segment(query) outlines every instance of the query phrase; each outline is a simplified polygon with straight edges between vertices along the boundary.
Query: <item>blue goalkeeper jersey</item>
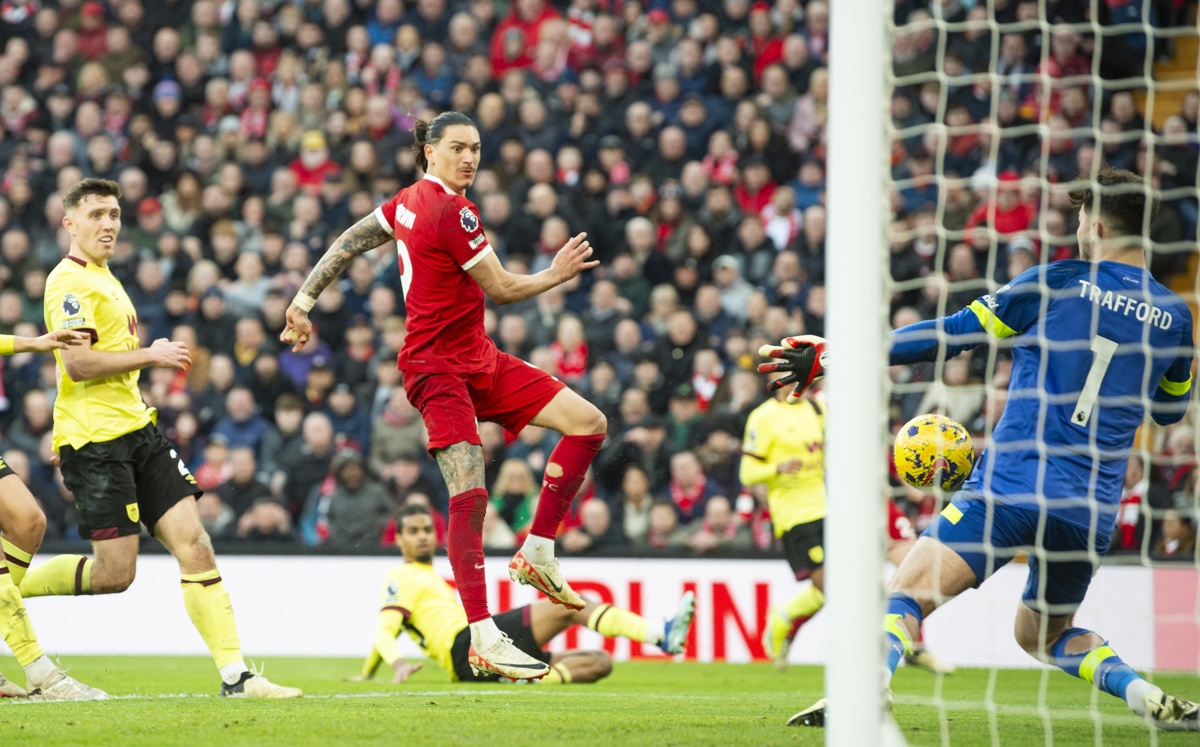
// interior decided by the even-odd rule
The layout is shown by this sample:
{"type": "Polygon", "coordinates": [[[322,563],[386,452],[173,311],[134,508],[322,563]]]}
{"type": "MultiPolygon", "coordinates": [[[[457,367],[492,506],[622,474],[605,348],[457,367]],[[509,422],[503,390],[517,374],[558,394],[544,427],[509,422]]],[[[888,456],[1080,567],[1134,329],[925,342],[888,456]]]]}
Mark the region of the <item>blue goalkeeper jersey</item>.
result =
{"type": "Polygon", "coordinates": [[[948,357],[992,339],[1012,339],[1012,366],[1007,403],[988,444],[963,489],[1005,503],[1046,511],[1051,516],[1109,537],[1115,523],[1130,446],[1147,410],[1160,425],[1179,421],[1183,415],[1191,382],[1193,326],[1190,310],[1178,296],[1156,281],[1146,269],[1121,263],[1069,260],[1031,268],[991,295],[984,296],[956,315],[909,326],[893,332],[892,363],[934,359],[942,347],[948,357]]]}

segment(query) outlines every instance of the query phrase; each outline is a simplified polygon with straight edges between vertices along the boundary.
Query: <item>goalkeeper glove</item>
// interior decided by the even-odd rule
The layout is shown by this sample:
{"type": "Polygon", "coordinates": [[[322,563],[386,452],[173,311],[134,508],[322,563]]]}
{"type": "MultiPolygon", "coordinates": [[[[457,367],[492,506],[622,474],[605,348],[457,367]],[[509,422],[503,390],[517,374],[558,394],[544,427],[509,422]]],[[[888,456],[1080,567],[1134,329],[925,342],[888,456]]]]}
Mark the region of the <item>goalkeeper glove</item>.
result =
{"type": "Polygon", "coordinates": [[[759,351],[760,356],[781,360],[759,364],[757,368],[759,373],[787,372],[787,375],[772,381],[768,384],[769,391],[774,392],[788,385],[794,385],[792,390],[787,396],[788,404],[795,404],[801,400],[805,391],[814,383],[824,377],[825,372],[827,340],[821,337],[808,335],[783,338],[779,346],[763,345],[759,351]]]}

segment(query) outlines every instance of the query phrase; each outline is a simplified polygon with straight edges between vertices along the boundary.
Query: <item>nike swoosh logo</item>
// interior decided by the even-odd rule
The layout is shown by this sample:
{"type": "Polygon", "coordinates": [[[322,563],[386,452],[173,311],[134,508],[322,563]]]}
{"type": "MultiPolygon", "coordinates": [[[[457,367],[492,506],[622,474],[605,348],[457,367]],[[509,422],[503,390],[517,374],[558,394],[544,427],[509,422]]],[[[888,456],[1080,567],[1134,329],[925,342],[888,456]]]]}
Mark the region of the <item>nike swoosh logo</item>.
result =
{"type": "Polygon", "coordinates": [[[563,588],[563,587],[557,585],[548,579],[546,579],[547,585],[551,587],[556,593],[561,593],[563,588]]]}
{"type": "Polygon", "coordinates": [[[485,564],[477,564],[473,567],[475,567],[475,569],[485,569],[485,564]]]}
{"type": "Polygon", "coordinates": [[[494,666],[501,666],[519,669],[540,670],[546,668],[545,665],[538,664],[536,665],[531,665],[512,663],[497,662],[494,666]]]}

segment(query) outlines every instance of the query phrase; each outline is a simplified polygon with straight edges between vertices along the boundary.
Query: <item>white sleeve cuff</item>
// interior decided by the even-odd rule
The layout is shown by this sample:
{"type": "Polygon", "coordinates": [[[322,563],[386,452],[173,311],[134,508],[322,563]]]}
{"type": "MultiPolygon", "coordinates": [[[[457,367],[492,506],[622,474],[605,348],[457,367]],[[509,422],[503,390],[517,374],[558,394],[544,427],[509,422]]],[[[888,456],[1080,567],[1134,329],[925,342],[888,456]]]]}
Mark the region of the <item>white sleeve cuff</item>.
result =
{"type": "Polygon", "coordinates": [[[386,219],[382,211],[382,207],[377,207],[373,213],[379,223],[386,231],[389,235],[394,237],[394,228],[386,219]]]}
{"type": "Polygon", "coordinates": [[[468,271],[484,258],[487,254],[491,253],[492,249],[488,243],[485,243],[471,260],[461,266],[464,271],[468,271]]]}

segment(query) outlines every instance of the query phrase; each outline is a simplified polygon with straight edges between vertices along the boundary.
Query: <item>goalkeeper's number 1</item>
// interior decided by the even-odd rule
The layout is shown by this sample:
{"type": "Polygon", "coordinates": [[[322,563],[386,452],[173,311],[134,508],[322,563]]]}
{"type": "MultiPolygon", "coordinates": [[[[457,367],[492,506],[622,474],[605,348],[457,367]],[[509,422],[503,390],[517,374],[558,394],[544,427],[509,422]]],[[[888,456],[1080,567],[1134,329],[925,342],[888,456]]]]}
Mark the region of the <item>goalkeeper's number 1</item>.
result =
{"type": "Polygon", "coordinates": [[[1103,379],[1117,349],[1118,345],[1115,341],[1101,336],[1097,336],[1092,339],[1091,349],[1095,354],[1092,364],[1071,418],[1073,424],[1080,427],[1087,427],[1097,399],[1103,379]]]}

